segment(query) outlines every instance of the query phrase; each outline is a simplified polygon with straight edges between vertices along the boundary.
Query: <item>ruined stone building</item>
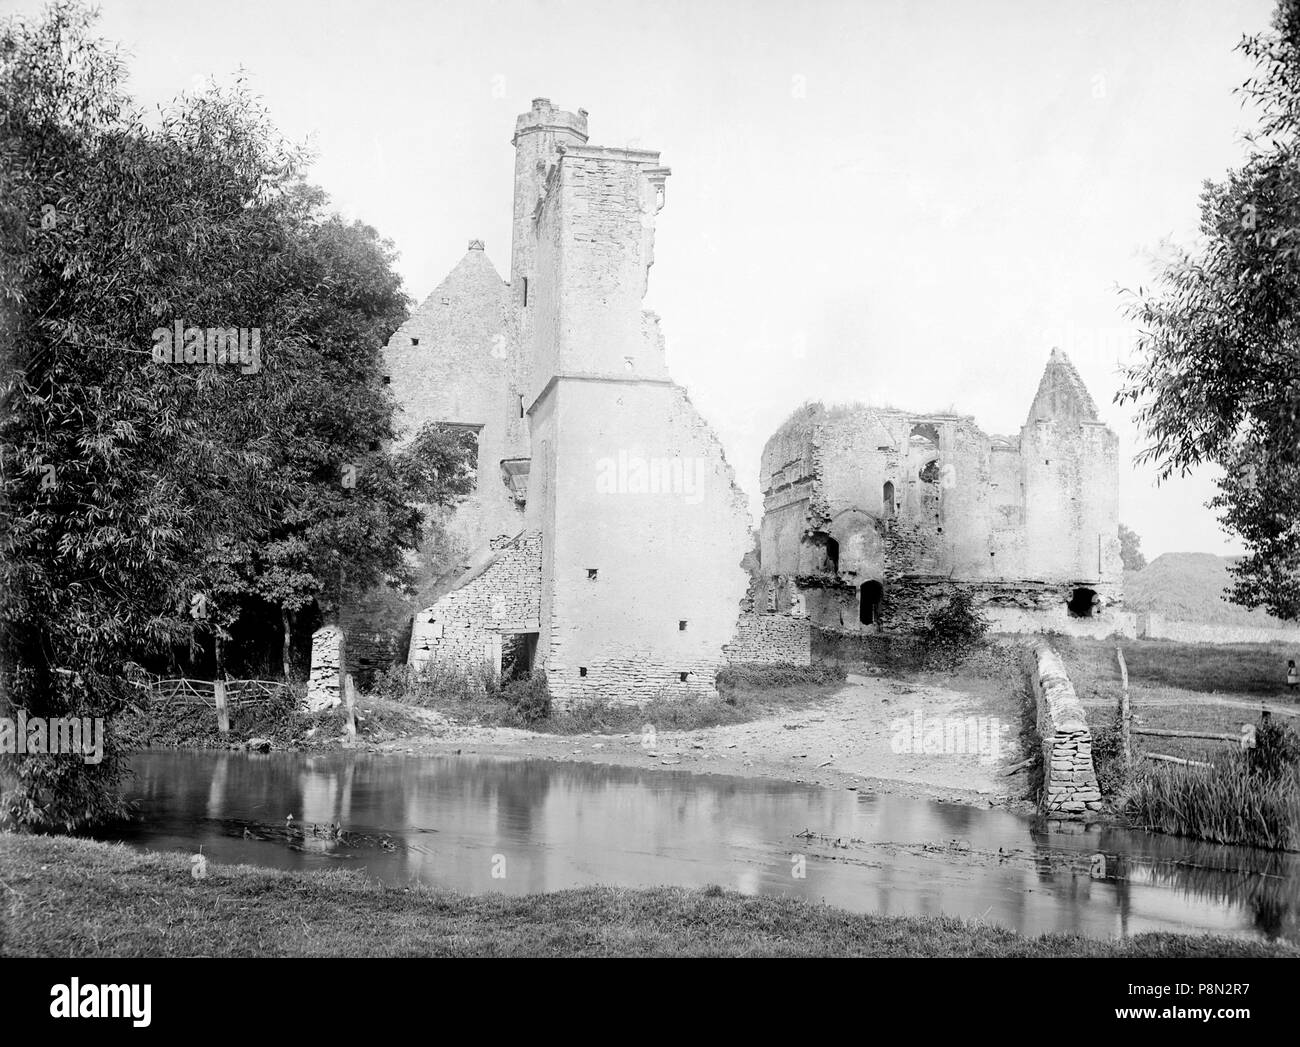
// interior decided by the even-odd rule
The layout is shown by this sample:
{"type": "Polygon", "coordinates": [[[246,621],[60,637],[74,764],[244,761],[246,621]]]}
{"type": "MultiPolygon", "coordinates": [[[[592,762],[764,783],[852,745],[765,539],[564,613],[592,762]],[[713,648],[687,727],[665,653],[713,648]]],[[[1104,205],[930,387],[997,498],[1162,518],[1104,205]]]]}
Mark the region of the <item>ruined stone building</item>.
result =
{"type": "MultiPolygon", "coordinates": [[[[828,652],[819,640],[910,631],[958,587],[968,588],[999,630],[1131,635],[1134,617],[1123,613],[1117,515],[1117,444],[1068,358],[1053,350],[1024,424],[1016,437],[988,436],[969,417],[864,407],[803,406],[767,441],[760,470],[765,509],[756,548],[747,507],[716,437],[666,370],[658,317],[642,309],[668,173],[656,152],[588,145],[586,112],[569,113],[540,98],[516,122],[510,279],[503,281],[479,240],[387,343],[384,369],[409,436],[430,420],[466,429],[478,443],[476,490],[455,509],[440,540],[460,567],[439,581],[412,619],[407,663],[471,669],[487,663],[506,677],[544,668],[552,696],[563,704],[586,696],[625,701],[715,693],[715,672],[726,662],[806,663],[828,652]]],[[[321,651],[343,650],[333,635],[320,638],[321,651]]]]}
{"type": "Polygon", "coordinates": [[[667,371],[658,318],[641,307],[653,258],[656,217],[664,205],[667,176],[656,152],[588,145],[586,112],[569,113],[540,98],[517,121],[510,279],[502,280],[479,240],[389,341],[384,366],[410,434],[427,420],[466,427],[478,437],[477,491],[456,510],[448,528],[465,547],[468,569],[414,619],[408,661],[466,666],[488,661],[508,674],[544,666],[552,696],[562,702],[589,695],[616,700],[711,693],[748,581],[740,562],[751,542],[748,509],[715,436],[667,371]]]}
{"type": "Polygon", "coordinates": [[[1048,629],[1103,636],[1132,630],[1131,616],[1122,614],[1122,572],[1118,534],[1117,437],[1102,421],[1074,366],[1062,352],[1053,349],[1024,425],[1015,437],[987,435],[970,418],[952,414],[916,414],[885,408],[804,406],[769,439],[763,452],[760,481],[764,499],[760,555],[742,632],[756,650],[776,642],[791,650],[806,642],[798,630],[802,624],[839,633],[862,634],[913,629],[957,586],[968,588],[999,630],[1016,632],[1048,629]]]}

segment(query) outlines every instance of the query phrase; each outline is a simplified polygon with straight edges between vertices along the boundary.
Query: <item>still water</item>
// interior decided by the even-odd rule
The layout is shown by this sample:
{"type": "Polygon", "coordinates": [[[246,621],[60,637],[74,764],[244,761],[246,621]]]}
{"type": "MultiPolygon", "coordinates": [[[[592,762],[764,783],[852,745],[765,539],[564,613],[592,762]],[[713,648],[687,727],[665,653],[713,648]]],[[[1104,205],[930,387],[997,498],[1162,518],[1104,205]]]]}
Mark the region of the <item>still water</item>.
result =
{"type": "Polygon", "coordinates": [[[1212,933],[1300,941],[1300,855],[1208,844],[1122,829],[1064,826],[1003,811],[772,781],[555,761],[449,757],[152,752],[136,755],[131,793],[141,817],[112,837],[151,849],[202,851],[213,861],[301,869],[353,868],[393,884],[421,883],[468,892],[532,893],[590,884],[703,886],[716,883],[745,893],[799,896],[862,912],[901,915],[956,915],[1001,924],[1028,934],[1071,932],[1100,938],[1156,930],[1212,933]],[[329,838],[336,822],[342,838],[329,838]]]}

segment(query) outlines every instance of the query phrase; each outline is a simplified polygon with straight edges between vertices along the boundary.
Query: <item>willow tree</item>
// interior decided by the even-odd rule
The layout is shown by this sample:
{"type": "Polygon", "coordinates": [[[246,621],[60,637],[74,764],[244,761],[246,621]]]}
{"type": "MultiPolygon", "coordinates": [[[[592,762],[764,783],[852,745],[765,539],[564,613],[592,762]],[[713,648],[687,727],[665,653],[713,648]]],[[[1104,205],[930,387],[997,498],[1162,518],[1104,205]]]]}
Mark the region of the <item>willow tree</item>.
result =
{"type": "Polygon", "coordinates": [[[1219,182],[1206,182],[1200,200],[1200,242],[1165,263],[1152,288],[1140,289],[1129,300],[1130,316],[1140,325],[1136,362],[1128,368],[1117,401],[1136,403],[1138,425],[1150,441],[1137,460],[1154,464],[1161,480],[1209,464],[1224,470],[1211,506],[1219,511],[1223,527],[1243,540],[1247,554],[1231,568],[1234,578],[1227,595],[1234,601],[1290,620],[1300,617],[1300,80],[1300,0],[1280,0],[1269,31],[1244,38],[1238,48],[1255,63],[1257,72],[1238,90],[1260,110],[1260,127],[1248,137],[1246,162],[1219,182]]]}

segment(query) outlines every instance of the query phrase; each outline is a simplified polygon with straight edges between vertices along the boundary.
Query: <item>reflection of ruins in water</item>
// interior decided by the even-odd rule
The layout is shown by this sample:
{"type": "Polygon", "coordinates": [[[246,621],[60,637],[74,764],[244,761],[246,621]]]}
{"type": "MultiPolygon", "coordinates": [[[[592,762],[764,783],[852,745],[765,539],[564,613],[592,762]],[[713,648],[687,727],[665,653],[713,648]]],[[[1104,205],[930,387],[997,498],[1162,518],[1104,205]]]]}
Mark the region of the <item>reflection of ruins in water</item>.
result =
{"type": "Polygon", "coordinates": [[[1300,939],[1297,922],[1300,856],[1221,846],[1114,828],[1041,821],[998,810],[772,781],[579,763],[459,757],[273,754],[266,756],[223,753],[141,753],[133,789],[144,821],[117,834],[138,845],[204,851],[212,861],[294,869],[353,868],[394,884],[422,883],[469,892],[533,893],[589,884],[723,886],[749,893],[792,895],[860,911],[894,915],[956,915],[1009,926],[1029,934],[1056,932],[1105,937],[1160,929],[1300,939]],[[350,834],[346,845],[322,847],[283,831],[291,812],[304,833],[337,822],[350,834]],[[251,840],[240,829],[258,826],[251,840]]]}

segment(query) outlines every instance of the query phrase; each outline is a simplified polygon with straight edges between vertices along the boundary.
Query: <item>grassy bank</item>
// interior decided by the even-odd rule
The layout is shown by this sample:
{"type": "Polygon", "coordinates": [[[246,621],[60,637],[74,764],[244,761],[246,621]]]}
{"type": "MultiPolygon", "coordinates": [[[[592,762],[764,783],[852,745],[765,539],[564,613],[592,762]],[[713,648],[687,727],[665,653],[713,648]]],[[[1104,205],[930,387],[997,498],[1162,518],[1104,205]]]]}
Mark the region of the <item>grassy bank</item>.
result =
{"type": "Polygon", "coordinates": [[[877,917],[791,900],[747,897],[719,890],[585,888],[542,895],[469,897],[421,888],[383,887],[355,873],[287,873],[244,866],[209,865],[207,879],[193,880],[187,854],[140,854],[122,845],[68,839],[0,836],[0,885],[7,918],[1,925],[0,954],[16,956],[414,956],[558,956],[679,955],[982,957],[1025,956],[1298,956],[1298,949],[1204,936],[1147,934],[1116,942],[1057,935],[1028,938],[994,926],[951,918],[877,917]]]}

